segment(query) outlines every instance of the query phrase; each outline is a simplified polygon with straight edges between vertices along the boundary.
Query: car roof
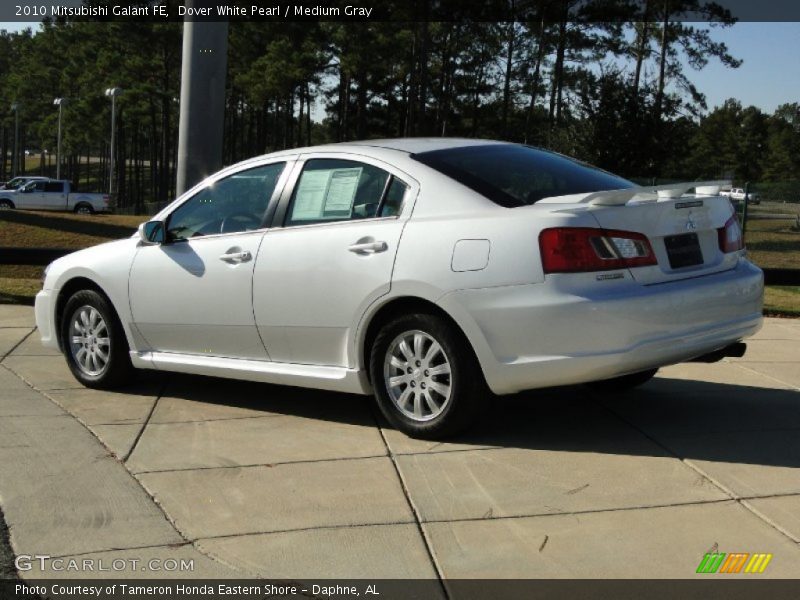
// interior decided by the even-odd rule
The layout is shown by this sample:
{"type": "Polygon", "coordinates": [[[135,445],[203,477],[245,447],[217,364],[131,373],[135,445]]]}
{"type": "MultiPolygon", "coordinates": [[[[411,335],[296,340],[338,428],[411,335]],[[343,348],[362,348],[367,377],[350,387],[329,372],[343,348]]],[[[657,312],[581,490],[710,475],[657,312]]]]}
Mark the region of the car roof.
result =
{"type": "Polygon", "coordinates": [[[490,140],[466,138],[449,138],[421,137],[419,138],[399,138],[368,140],[354,142],[350,142],[349,145],[360,146],[366,146],[383,148],[395,150],[412,154],[438,150],[448,149],[471,146],[505,144],[505,142],[490,140]]]}
{"type": "MultiPolygon", "coordinates": [[[[370,148],[386,150],[408,154],[413,154],[437,150],[483,145],[500,145],[509,143],[500,141],[466,138],[392,138],[388,139],[380,139],[334,143],[315,146],[286,149],[265,155],[274,157],[321,152],[346,152],[351,151],[361,154],[366,149],[370,148]]],[[[251,160],[263,157],[255,157],[251,160]]]]}

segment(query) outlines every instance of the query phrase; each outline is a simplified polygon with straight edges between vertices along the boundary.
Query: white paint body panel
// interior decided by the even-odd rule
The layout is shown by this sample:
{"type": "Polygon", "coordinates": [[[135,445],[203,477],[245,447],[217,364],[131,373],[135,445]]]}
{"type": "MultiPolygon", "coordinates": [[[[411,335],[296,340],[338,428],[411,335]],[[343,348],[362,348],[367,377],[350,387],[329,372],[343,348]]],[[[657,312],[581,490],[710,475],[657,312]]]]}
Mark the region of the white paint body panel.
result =
{"type": "Polygon", "coordinates": [[[472,240],[461,240],[457,241],[454,247],[451,263],[451,268],[454,272],[475,271],[479,271],[485,269],[489,262],[491,244],[489,240],[485,239],[476,239],[472,240]]]}
{"type": "Polygon", "coordinates": [[[352,356],[348,356],[347,342],[354,326],[371,303],[389,292],[393,266],[403,224],[395,218],[370,221],[313,225],[268,231],[264,237],[255,272],[254,307],[257,326],[269,354],[274,361],[345,367],[354,366],[352,356]],[[360,255],[348,250],[349,246],[368,239],[385,242],[388,250],[378,253],[360,255]]]}
{"type": "Polygon", "coordinates": [[[148,347],[160,352],[195,354],[232,358],[267,360],[268,356],[258,334],[252,310],[253,268],[264,233],[257,231],[244,233],[195,238],[174,244],[141,246],[136,254],[129,274],[129,296],[133,323],[148,343],[148,347]],[[229,262],[219,259],[222,255],[235,252],[249,252],[253,259],[245,262],[229,262]]]}
{"type": "MultiPolygon", "coordinates": [[[[363,342],[372,317],[390,301],[412,297],[435,304],[453,319],[474,349],[489,386],[497,393],[595,380],[679,362],[715,350],[753,334],[760,326],[764,275],[739,252],[723,255],[714,244],[715,231],[734,213],[726,199],[705,197],[702,207],[690,208],[706,260],[703,266],[673,271],[666,267],[662,237],[684,231],[689,211],[674,204],[684,198],[638,202],[606,193],[600,203],[584,201],[588,195],[543,200],[528,207],[506,209],[411,158],[408,153],[461,145],[465,141],[411,139],[324,146],[277,153],[231,166],[191,189],[155,217],[162,220],[205,185],[232,173],[277,160],[301,161],[311,157],[344,158],[377,164],[411,185],[399,217],[271,229],[209,237],[180,244],[144,247],[136,237],[81,251],[53,262],[36,303],[36,319],[44,344],[57,348],[56,308],[60,292],[75,277],[87,278],[104,291],[120,315],[135,366],[369,394],[363,342]],[[550,227],[601,227],[642,232],[650,237],[659,265],[615,272],[610,280],[595,273],[544,275],[539,254],[539,232],[550,227]],[[365,237],[386,242],[387,251],[366,255],[350,252],[347,248],[365,237]],[[250,251],[254,260],[231,267],[217,258],[234,246],[250,251]]],[[[283,202],[300,167],[289,164],[283,202]]]]}
{"type": "Polygon", "coordinates": [[[412,176],[388,163],[362,154],[328,152],[303,155],[295,168],[294,177],[298,176],[305,161],[317,158],[327,158],[358,161],[376,166],[399,178],[408,185],[401,214],[397,217],[345,221],[270,229],[264,237],[255,269],[253,296],[253,310],[260,335],[272,360],[278,362],[355,368],[356,355],[348,350],[357,325],[368,307],[382,296],[389,294],[395,258],[404,226],[413,209],[420,186],[412,176]],[[349,249],[352,244],[383,241],[386,250],[373,253],[354,252],[349,249]]]}

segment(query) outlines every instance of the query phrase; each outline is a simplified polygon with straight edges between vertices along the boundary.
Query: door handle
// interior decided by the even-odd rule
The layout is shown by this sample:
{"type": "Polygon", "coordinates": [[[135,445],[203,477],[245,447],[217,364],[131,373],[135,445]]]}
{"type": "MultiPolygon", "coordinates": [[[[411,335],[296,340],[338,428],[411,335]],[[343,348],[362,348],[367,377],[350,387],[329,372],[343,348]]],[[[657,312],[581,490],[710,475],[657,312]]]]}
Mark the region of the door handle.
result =
{"type": "Polygon", "coordinates": [[[386,251],[388,248],[388,244],[384,241],[374,241],[370,242],[356,243],[348,247],[348,251],[360,254],[372,254],[386,251]]]}
{"type": "Polygon", "coordinates": [[[248,251],[240,251],[238,252],[233,252],[222,254],[219,259],[226,262],[234,262],[239,263],[246,262],[252,259],[252,254],[248,251]]]}

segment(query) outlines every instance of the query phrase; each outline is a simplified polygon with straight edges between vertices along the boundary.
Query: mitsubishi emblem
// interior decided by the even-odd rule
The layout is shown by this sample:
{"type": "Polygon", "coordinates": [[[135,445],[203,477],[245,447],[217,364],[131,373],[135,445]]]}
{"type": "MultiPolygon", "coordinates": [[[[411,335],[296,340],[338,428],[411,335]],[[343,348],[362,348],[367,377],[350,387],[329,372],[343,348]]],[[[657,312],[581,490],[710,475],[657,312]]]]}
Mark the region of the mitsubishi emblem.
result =
{"type": "Polygon", "coordinates": [[[696,225],[694,221],[692,220],[691,211],[690,211],[687,217],[686,228],[686,230],[691,231],[695,230],[696,229],[696,225]]]}

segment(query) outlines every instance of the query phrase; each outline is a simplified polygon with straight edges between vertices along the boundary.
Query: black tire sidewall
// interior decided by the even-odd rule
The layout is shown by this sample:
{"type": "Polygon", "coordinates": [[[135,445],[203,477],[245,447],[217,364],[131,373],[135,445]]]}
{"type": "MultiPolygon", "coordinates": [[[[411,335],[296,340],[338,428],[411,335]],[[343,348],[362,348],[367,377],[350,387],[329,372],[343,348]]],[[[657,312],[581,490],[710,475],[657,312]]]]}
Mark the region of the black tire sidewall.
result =
{"type": "Polygon", "coordinates": [[[395,318],[382,327],[370,351],[370,370],[371,380],[377,402],[382,413],[393,426],[410,436],[425,439],[437,439],[459,432],[473,420],[478,409],[485,386],[478,363],[465,337],[449,323],[437,315],[424,313],[416,313],[395,318]],[[443,412],[435,418],[424,422],[416,421],[401,413],[390,397],[385,383],[383,369],[385,356],[389,346],[396,337],[404,332],[415,329],[427,333],[441,345],[449,361],[451,369],[451,397],[443,412]]]}
{"type": "Polygon", "coordinates": [[[93,388],[105,389],[119,386],[127,381],[133,371],[128,353],[128,343],[113,307],[103,295],[93,290],[83,290],[75,293],[71,296],[65,305],[60,326],[63,352],[72,373],[83,385],[93,388]],[[107,326],[110,346],[109,353],[109,361],[104,372],[99,375],[91,376],[84,373],[76,364],[70,348],[70,321],[75,310],[84,305],[92,306],[100,313],[107,326]]]}

